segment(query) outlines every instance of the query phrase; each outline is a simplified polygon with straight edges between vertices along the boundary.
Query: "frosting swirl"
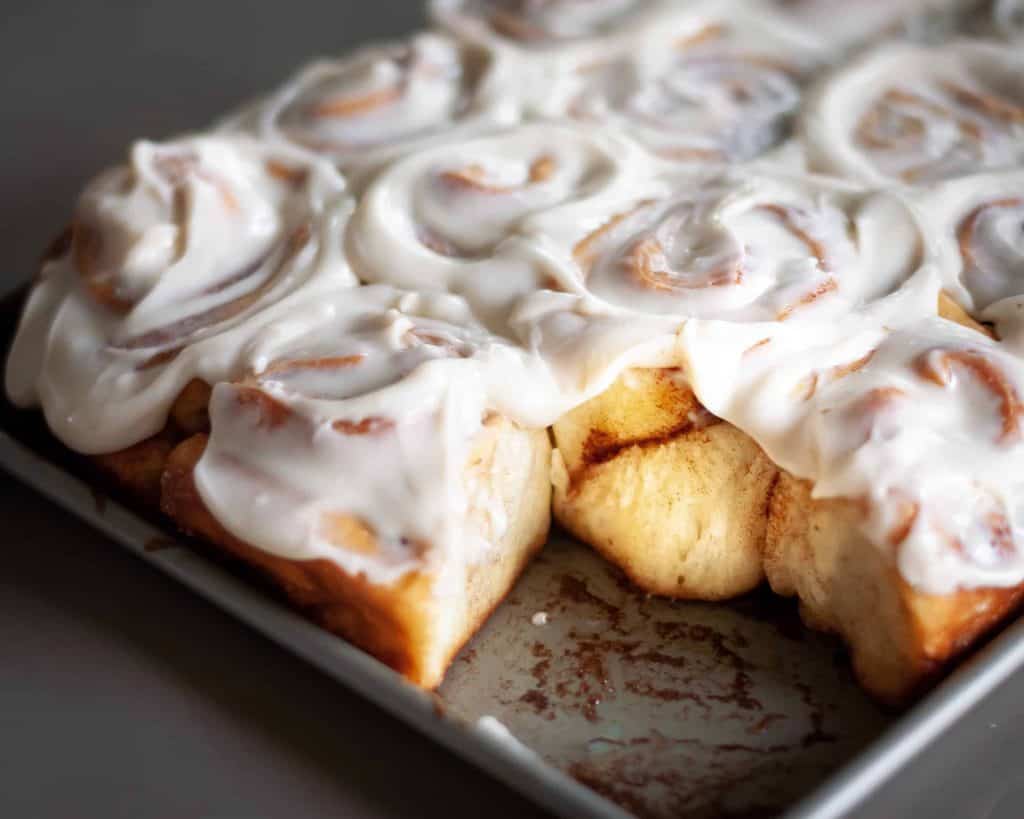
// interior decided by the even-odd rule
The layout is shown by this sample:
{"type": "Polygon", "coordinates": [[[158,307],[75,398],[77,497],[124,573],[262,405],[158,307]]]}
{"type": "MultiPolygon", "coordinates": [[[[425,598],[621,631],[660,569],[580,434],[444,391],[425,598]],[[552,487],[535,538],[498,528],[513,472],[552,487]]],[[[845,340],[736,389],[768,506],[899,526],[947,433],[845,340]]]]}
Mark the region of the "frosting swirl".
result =
{"type": "Polygon", "coordinates": [[[503,531],[499,514],[485,526],[466,512],[473,501],[461,479],[472,441],[484,427],[488,401],[475,356],[498,342],[477,325],[463,301],[448,295],[423,296],[379,285],[326,291],[253,336],[247,348],[248,376],[216,386],[211,403],[212,433],[196,473],[197,488],[216,517],[249,543],[291,559],[330,558],[353,574],[365,573],[377,582],[391,582],[413,568],[445,568],[480,559],[503,531]]]}
{"type": "Polygon", "coordinates": [[[809,40],[768,15],[753,16],[739,6],[727,4],[673,16],[656,32],[636,42],[625,40],[619,48],[598,47],[578,58],[575,70],[560,72],[560,81],[539,107],[546,116],[563,116],[620,130],[666,160],[685,163],[723,163],[750,160],[781,144],[789,135],[791,118],[799,106],[803,81],[811,67],[824,61],[824,53],[809,40]]]}
{"type": "Polygon", "coordinates": [[[1024,354],[1024,321],[1020,315],[1024,307],[1024,173],[1017,171],[1011,173],[981,174],[951,181],[922,190],[916,194],[916,200],[926,222],[929,239],[944,276],[944,286],[956,302],[982,321],[994,322],[1000,339],[1020,354],[1024,354]]]}
{"type": "Polygon", "coordinates": [[[820,179],[761,174],[739,178],[733,175],[713,176],[701,181],[684,176],[663,197],[647,199],[615,213],[574,245],[571,259],[581,286],[587,293],[621,309],[636,312],[739,321],[775,321],[816,320],[847,311],[893,290],[916,271],[921,261],[921,231],[907,207],[896,197],[873,194],[820,179]]]}
{"type": "Polygon", "coordinates": [[[898,33],[924,12],[941,4],[931,0],[859,0],[851,3],[846,0],[767,0],[766,4],[791,23],[814,35],[842,48],[851,46],[882,34],[898,33]]]}
{"type": "Polygon", "coordinates": [[[448,290],[464,295],[489,325],[501,328],[512,301],[539,288],[558,286],[548,278],[535,245],[527,240],[533,216],[572,203],[586,210],[636,184],[627,171],[644,167],[642,156],[630,161],[631,147],[612,139],[589,136],[580,130],[554,125],[534,125],[485,139],[429,150],[396,164],[376,180],[359,203],[349,236],[349,249],[357,272],[363,280],[429,290],[448,290]]]}
{"type": "Polygon", "coordinates": [[[519,74],[510,64],[514,59],[437,34],[425,33],[400,43],[368,47],[340,60],[317,62],[309,66],[255,108],[228,122],[227,128],[241,128],[277,144],[328,158],[349,173],[371,170],[389,158],[436,141],[515,123],[520,118],[519,84],[509,80],[519,74]]]}
{"type": "Polygon", "coordinates": [[[18,403],[41,402],[51,427],[74,447],[86,452],[101,452],[126,446],[158,431],[175,396],[193,376],[215,382],[230,372],[239,335],[258,314],[287,300],[292,293],[325,283],[356,283],[341,253],[340,237],[331,235],[344,223],[344,185],[339,176],[290,164],[259,144],[242,137],[201,136],[164,144],[137,143],[128,164],[104,173],[85,190],[76,209],[67,250],[45,264],[11,354],[13,360],[28,360],[28,365],[8,368],[8,391],[18,403]]]}
{"type": "Polygon", "coordinates": [[[810,165],[814,169],[874,184],[926,182],[992,168],[1017,164],[1024,158],[1024,95],[1018,79],[1024,67],[1020,53],[1008,46],[964,41],[931,48],[906,45],[886,45],[869,52],[824,82],[804,107],[800,118],[810,165]]]}

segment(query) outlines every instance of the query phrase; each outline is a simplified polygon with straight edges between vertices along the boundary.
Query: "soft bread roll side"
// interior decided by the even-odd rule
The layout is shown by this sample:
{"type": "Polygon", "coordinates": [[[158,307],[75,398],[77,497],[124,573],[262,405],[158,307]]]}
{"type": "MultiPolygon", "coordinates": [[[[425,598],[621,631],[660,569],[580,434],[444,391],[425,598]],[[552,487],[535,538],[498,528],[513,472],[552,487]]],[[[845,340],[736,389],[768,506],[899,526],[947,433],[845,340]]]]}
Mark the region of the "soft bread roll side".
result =
{"type": "MultiPolygon", "coordinates": [[[[489,476],[486,501],[504,505],[509,525],[486,560],[466,568],[463,585],[455,594],[437,595],[433,576],[426,572],[411,572],[391,585],[375,585],[362,576],[352,576],[329,560],[296,561],[278,557],[233,537],[209,512],[196,489],[193,473],[206,445],[206,436],[197,434],[172,451],[162,481],[162,509],[177,525],[236,558],[256,567],[311,619],[362,648],[421,687],[436,688],[456,653],[485,621],[547,538],[550,516],[550,444],[545,430],[524,430],[501,418],[487,424],[475,444],[466,468],[467,479],[489,476]]],[[[339,517],[337,546],[344,549],[351,532],[339,517]]],[[[351,544],[347,546],[367,549],[367,543],[351,544]]]]}
{"type": "Polygon", "coordinates": [[[915,590],[901,576],[893,560],[861,534],[858,521],[864,513],[854,501],[812,498],[810,484],[784,473],[780,475],[770,501],[764,563],[767,578],[775,593],[799,597],[802,617],[809,627],[838,634],[847,643],[857,680],[874,698],[895,705],[903,704],[981,636],[1011,612],[1024,594],[1024,585],[1003,589],[962,590],[952,595],[928,595],[915,590]]]}
{"type": "Polygon", "coordinates": [[[762,582],[761,553],[769,494],[778,471],[749,436],[707,412],[674,370],[629,370],[600,395],[568,413],[555,424],[554,510],[557,521],[578,537],[593,546],[647,592],[679,598],[721,600],[747,592],[762,582]]]}

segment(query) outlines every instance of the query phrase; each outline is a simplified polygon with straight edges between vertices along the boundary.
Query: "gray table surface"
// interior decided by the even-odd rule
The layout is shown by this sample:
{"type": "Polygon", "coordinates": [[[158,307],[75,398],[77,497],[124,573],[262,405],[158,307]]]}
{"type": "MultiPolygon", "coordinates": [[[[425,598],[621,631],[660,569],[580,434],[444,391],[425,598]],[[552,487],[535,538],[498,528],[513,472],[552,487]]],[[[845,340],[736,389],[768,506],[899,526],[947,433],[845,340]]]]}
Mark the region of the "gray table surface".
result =
{"type": "MultiPolygon", "coordinates": [[[[41,498],[0,474],[0,701],[0,817],[373,817],[543,817],[537,809],[165,578],[41,498]]],[[[97,169],[118,159],[130,138],[158,138],[201,126],[230,107],[277,82],[310,55],[339,53],[355,43],[407,32],[422,18],[416,0],[244,2],[57,3],[4,1],[0,13],[0,236],[4,290],[29,276],[39,251],[67,218],[75,192],[97,169]]],[[[1024,703],[1024,673],[1009,682],[879,794],[857,817],[939,816],[967,819],[1010,819],[1024,815],[1024,703]]]]}

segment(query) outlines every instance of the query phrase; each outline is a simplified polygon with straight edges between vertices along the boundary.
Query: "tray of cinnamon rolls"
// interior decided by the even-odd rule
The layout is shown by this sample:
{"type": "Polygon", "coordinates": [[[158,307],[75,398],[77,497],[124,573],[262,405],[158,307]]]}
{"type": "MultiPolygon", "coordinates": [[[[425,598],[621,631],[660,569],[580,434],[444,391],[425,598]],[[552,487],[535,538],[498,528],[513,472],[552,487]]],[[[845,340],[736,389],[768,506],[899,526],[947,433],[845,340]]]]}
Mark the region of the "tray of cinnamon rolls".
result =
{"type": "Polygon", "coordinates": [[[761,0],[431,0],[426,30],[314,63],[204,129],[160,141],[138,141],[84,188],[30,283],[2,305],[7,341],[0,463],[125,545],[448,746],[565,816],[838,815],[1024,661],[1014,615],[1024,593],[1024,5],[1018,2],[761,0]]]}

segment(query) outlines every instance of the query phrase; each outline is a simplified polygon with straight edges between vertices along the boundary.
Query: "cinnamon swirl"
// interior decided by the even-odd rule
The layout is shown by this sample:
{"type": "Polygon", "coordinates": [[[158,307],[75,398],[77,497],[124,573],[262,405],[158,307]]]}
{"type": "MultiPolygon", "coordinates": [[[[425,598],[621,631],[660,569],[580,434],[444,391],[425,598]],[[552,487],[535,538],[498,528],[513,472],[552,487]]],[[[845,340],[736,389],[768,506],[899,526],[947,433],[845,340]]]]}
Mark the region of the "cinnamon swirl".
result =
{"type": "Polygon", "coordinates": [[[41,405],[52,431],[73,449],[93,455],[100,466],[153,503],[159,498],[159,479],[166,456],[176,441],[205,427],[209,385],[236,373],[239,348],[245,341],[247,325],[284,308],[297,293],[356,282],[331,234],[345,221],[345,183],[332,171],[302,167],[247,138],[199,136],[170,143],[137,143],[128,162],[101,175],[83,192],[65,241],[45,260],[25,310],[6,370],[7,393],[17,405],[41,405]]]}
{"type": "Polygon", "coordinates": [[[433,33],[424,33],[399,43],[368,47],[340,60],[322,60],[305,68],[265,100],[226,122],[224,129],[247,131],[285,150],[291,150],[302,156],[323,157],[358,179],[390,159],[433,143],[513,124],[521,120],[522,77],[529,67],[512,57],[433,33]]]}
{"type": "MultiPolygon", "coordinates": [[[[552,90],[537,104],[543,115],[565,117],[627,134],[664,160],[686,164],[745,162],[779,148],[789,138],[791,118],[799,107],[803,87],[812,69],[825,63],[829,55],[810,38],[765,11],[755,15],[742,3],[684,5],[682,12],[666,16],[656,29],[611,45],[603,44],[577,55],[573,71],[562,68],[552,90]]],[[[799,157],[793,148],[779,157],[799,165],[799,157]]]]}
{"type": "Polygon", "coordinates": [[[928,226],[928,236],[945,279],[945,287],[950,296],[976,319],[992,325],[1005,346],[1020,354],[1024,353],[1024,328],[1020,315],[1024,301],[1024,174],[1017,172],[973,175],[919,191],[916,198],[928,226]]]}
{"type": "MultiPolygon", "coordinates": [[[[741,180],[716,177],[697,185],[688,179],[662,200],[648,201],[613,216],[577,244],[573,256],[585,292],[635,316],[623,321],[645,321],[644,312],[682,328],[681,318],[708,320],[743,339],[747,357],[755,357],[762,346],[783,344],[774,335],[808,339],[818,326],[898,289],[917,273],[921,258],[919,229],[909,210],[900,201],[816,180],[758,177],[741,180]]],[[[699,367],[699,380],[691,382],[691,367],[628,370],[605,391],[558,419],[553,427],[556,450],[555,515],[562,524],[621,566],[644,590],[670,596],[720,599],[748,591],[761,581],[765,512],[778,470],[753,437],[705,408],[702,388],[714,399],[715,386],[699,367]]],[[[669,361],[717,361],[711,349],[689,356],[685,329],[682,336],[666,340],[669,361]]],[[[561,355],[553,361],[578,368],[580,359],[561,355]]],[[[563,351],[568,343],[556,331],[552,346],[563,351]]],[[[593,351],[587,344],[588,367],[593,367],[593,351]]],[[[920,296],[934,300],[934,290],[920,296]]]]}
{"type": "Polygon", "coordinates": [[[596,137],[567,126],[537,124],[487,138],[430,149],[393,165],[370,186],[356,211],[347,244],[356,270],[363,280],[425,290],[445,290],[463,295],[493,328],[504,329],[512,303],[537,290],[560,287],[530,235],[534,216],[575,205],[575,212],[588,212],[636,185],[629,170],[644,172],[645,162],[630,145],[610,137],[596,137]]]}
{"type": "Polygon", "coordinates": [[[1018,78],[1024,69],[1024,59],[1014,47],[966,40],[937,46],[885,45],[868,52],[827,79],[807,101],[799,120],[811,168],[874,185],[898,183],[924,183],[988,169],[1018,165],[1024,160],[1024,98],[1018,78]]]}

